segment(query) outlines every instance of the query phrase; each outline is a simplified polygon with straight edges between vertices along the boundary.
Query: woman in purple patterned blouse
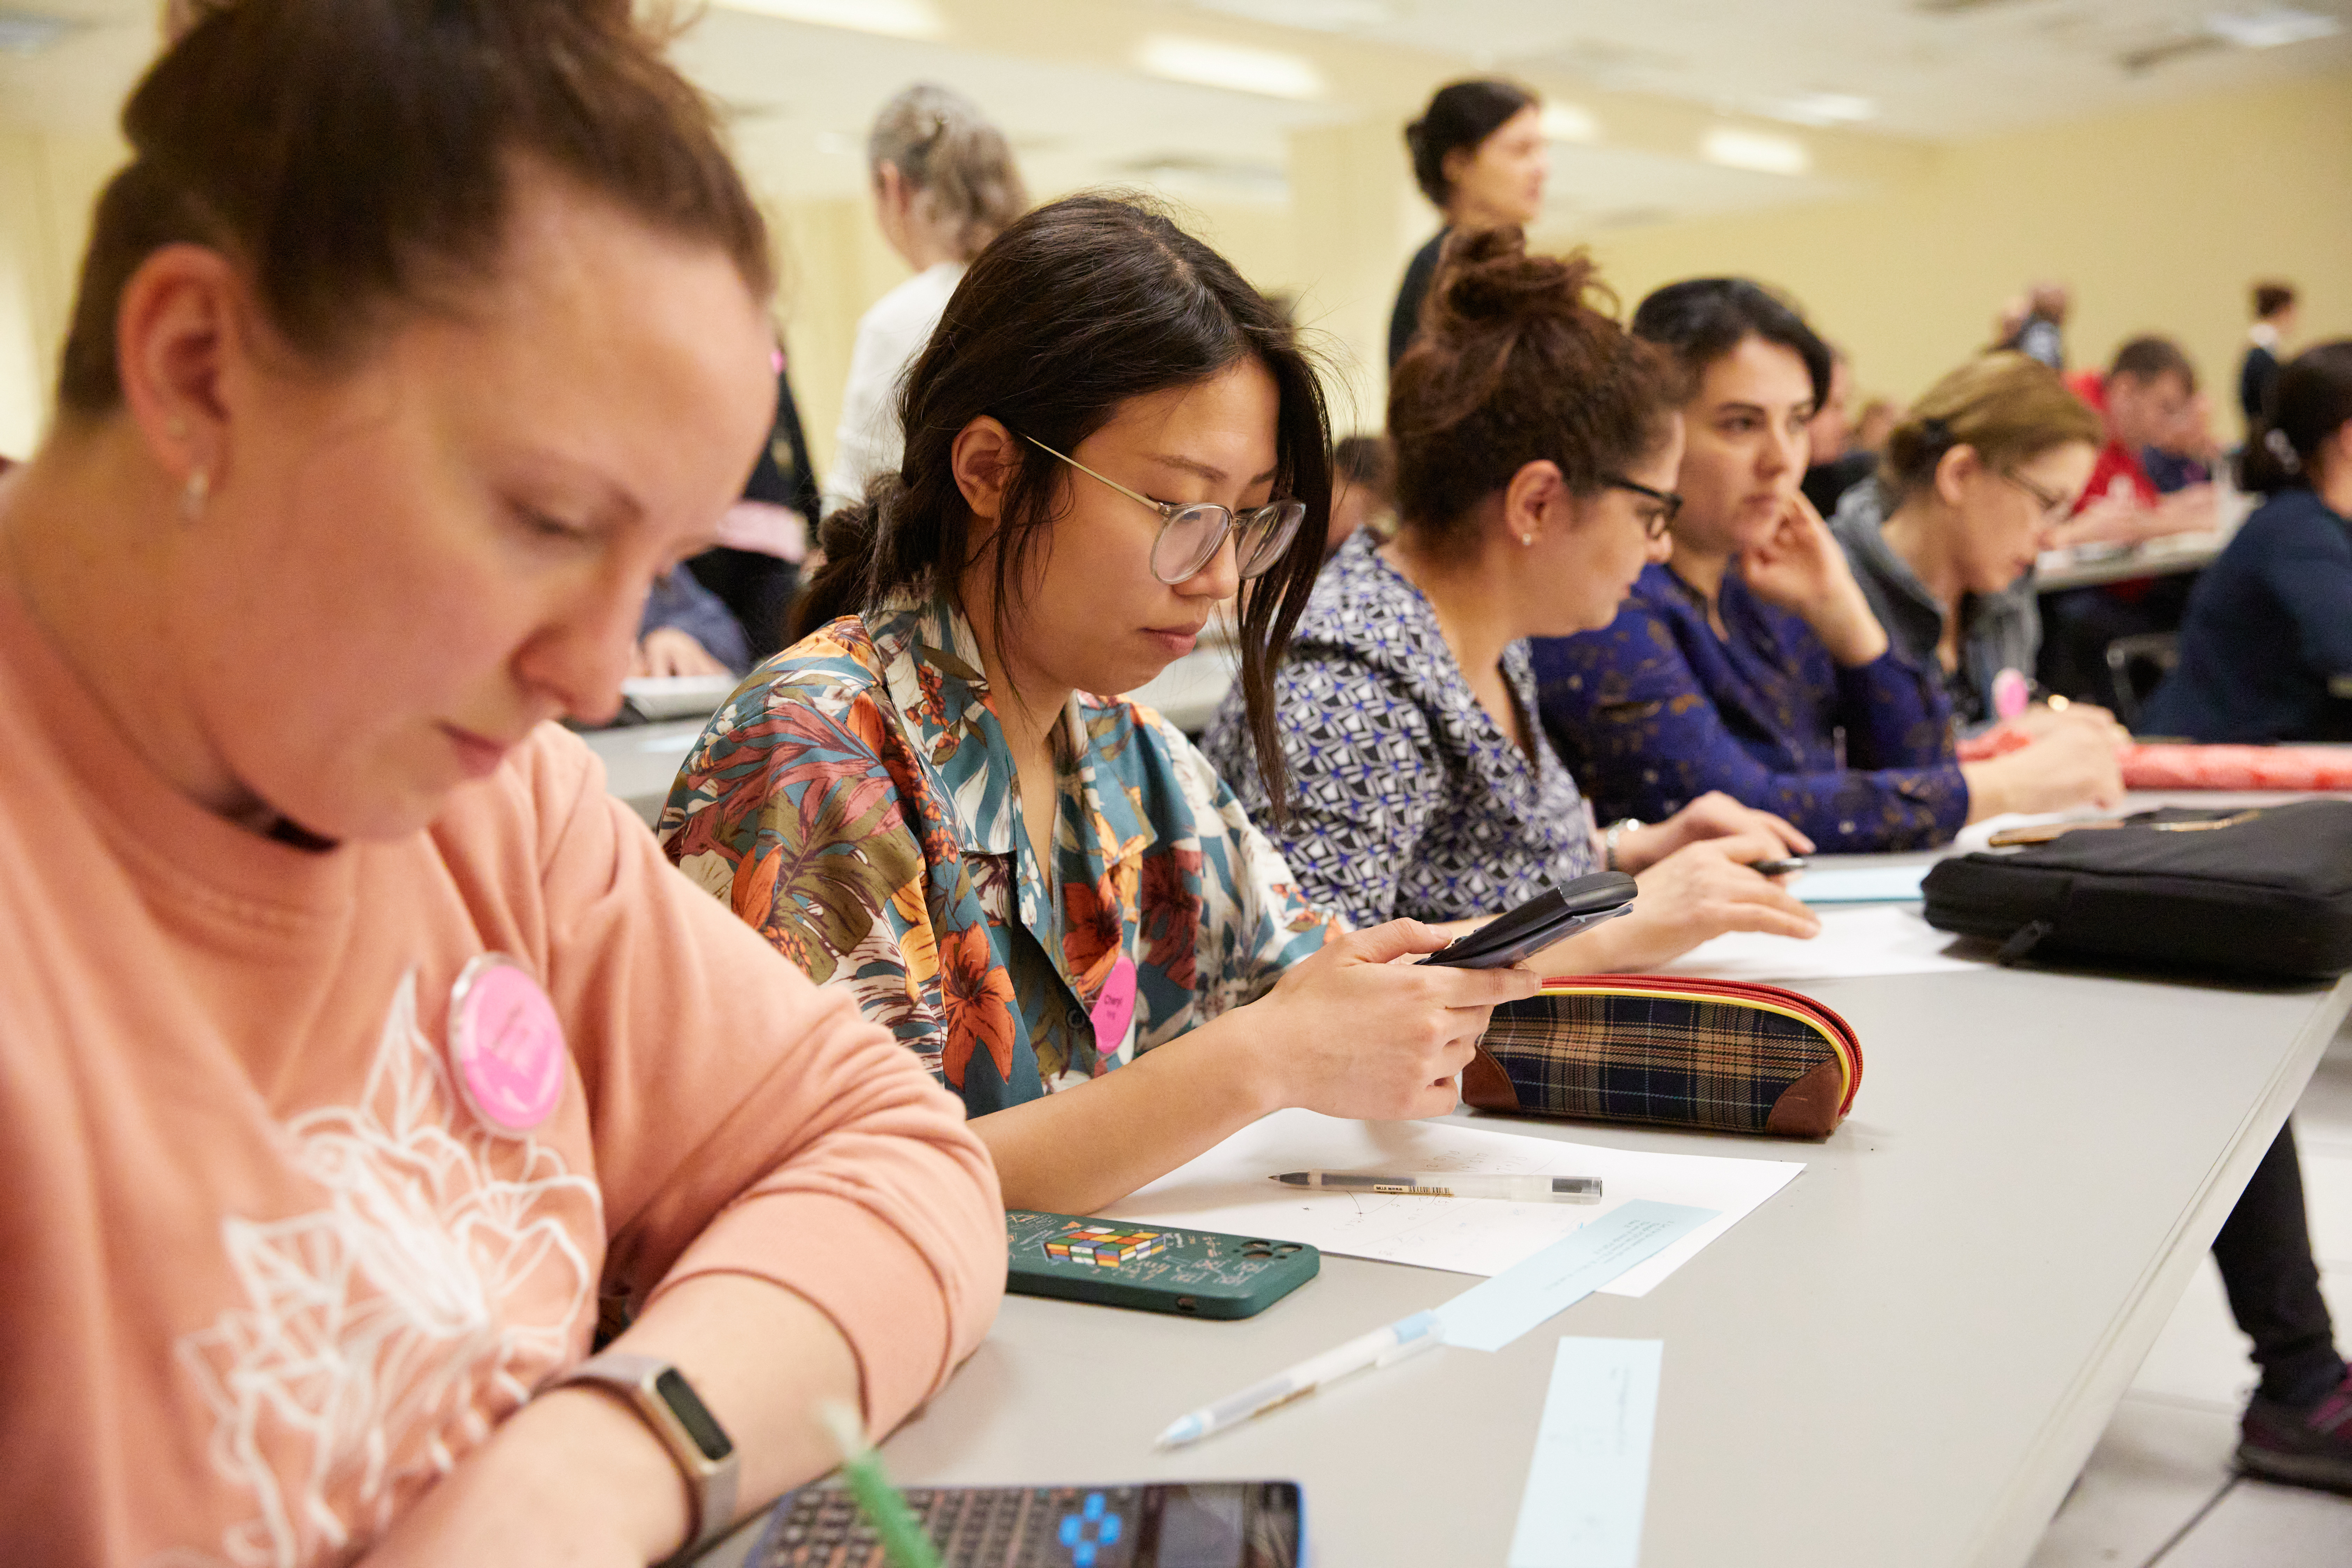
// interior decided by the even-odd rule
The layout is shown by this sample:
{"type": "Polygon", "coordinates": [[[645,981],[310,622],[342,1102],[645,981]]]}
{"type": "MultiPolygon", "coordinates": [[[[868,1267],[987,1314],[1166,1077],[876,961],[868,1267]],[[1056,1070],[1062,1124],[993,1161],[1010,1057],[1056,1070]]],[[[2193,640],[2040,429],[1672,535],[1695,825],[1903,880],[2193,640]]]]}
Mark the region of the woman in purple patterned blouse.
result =
{"type": "Polygon", "coordinates": [[[1954,754],[1950,710],[1937,676],[1893,648],[1824,522],[1798,489],[1808,461],[1806,424],[1830,377],[1830,352],[1791,307],[1752,281],[1712,278],[1673,284],[1652,294],[1635,313],[1634,332],[1674,352],[1690,377],[1678,488],[1684,497],[1668,563],[1646,566],[1616,621],[1603,630],[1536,642],[1533,653],[1545,729],[1606,816],[1656,821],[1711,790],[1782,816],[1830,853],[1908,849],[1948,841],[1965,823],[2004,812],[2049,810],[2121,796],[2112,750],[2072,734],[2054,735],[1992,762],[1960,763],[1954,754]]]}

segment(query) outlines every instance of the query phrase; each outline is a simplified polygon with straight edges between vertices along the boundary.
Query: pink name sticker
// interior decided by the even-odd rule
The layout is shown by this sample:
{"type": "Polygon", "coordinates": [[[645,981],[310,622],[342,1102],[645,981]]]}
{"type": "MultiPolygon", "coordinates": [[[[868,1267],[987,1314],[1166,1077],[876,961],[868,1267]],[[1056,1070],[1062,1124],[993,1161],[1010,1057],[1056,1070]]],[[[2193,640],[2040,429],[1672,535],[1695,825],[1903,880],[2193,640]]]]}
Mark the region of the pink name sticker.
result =
{"type": "Polygon", "coordinates": [[[2017,669],[2006,668],[1998,672],[1991,684],[1991,705],[1996,718],[2004,720],[2016,718],[2025,711],[2030,702],[2030,686],[2024,675],[2017,669]]]}
{"type": "Polygon", "coordinates": [[[566,1046],[561,1025],[550,1000],[534,977],[511,957],[490,952],[470,961],[453,987],[448,1026],[448,1048],[461,1093],[476,1114],[494,1130],[511,1135],[526,1134],[545,1122],[560,1100],[565,1079],[566,1046]]]}
{"type": "Polygon", "coordinates": [[[1097,997],[1090,1013],[1097,1052],[1107,1062],[1114,1058],[1121,1061],[1137,1001],[1138,990],[1138,968],[1131,957],[1122,954],[1116,962],[1097,997]]]}

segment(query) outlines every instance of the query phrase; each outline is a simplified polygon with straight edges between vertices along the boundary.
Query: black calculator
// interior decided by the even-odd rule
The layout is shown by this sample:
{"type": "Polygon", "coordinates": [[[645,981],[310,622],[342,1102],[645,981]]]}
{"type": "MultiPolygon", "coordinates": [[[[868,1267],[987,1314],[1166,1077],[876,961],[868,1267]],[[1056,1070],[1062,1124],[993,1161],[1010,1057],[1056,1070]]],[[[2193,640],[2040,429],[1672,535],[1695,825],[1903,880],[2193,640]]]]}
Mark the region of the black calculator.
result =
{"type": "MultiPolygon", "coordinates": [[[[909,1488],[903,1495],[939,1548],[943,1568],[1299,1568],[1303,1530],[1299,1488],[1286,1480],[1085,1487],[977,1487],[909,1488]]],[[[745,1568],[887,1568],[887,1560],[849,1491],[819,1485],[791,1493],[775,1505],[745,1568]]]]}

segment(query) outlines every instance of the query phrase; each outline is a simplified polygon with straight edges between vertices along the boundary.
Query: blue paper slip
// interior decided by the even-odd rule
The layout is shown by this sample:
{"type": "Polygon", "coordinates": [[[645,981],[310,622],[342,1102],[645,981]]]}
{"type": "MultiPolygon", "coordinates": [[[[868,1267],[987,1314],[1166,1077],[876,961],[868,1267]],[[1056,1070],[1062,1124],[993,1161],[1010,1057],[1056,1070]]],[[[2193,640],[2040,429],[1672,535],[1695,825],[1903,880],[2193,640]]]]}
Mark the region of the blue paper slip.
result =
{"type": "Polygon", "coordinates": [[[1798,877],[1791,889],[1797,898],[1807,904],[1915,902],[1923,900],[1922,881],[1929,868],[1920,865],[1839,867],[1808,870],[1798,877]]]}
{"type": "Polygon", "coordinates": [[[1528,1259],[1462,1293],[1436,1309],[1448,1345],[1496,1352],[1700,1226],[1717,1217],[1717,1210],[1635,1199],[1586,1225],[1528,1259]]]}
{"type": "Polygon", "coordinates": [[[1508,1560],[1508,1568],[1637,1568],[1654,1438],[1663,1342],[1563,1338],[1559,1342],[1508,1560]]]}

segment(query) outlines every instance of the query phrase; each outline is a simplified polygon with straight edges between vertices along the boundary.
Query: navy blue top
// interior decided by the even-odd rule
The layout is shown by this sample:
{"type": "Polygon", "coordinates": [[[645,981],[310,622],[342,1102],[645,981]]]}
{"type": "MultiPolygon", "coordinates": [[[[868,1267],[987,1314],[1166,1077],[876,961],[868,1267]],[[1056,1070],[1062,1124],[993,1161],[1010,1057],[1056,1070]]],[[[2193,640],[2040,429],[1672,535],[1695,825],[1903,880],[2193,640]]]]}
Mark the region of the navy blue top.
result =
{"type": "Polygon", "coordinates": [[[1728,639],[1715,635],[1701,595],[1660,564],[1646,566],[1616,620],[1606,630],[1531,643],[1544,725],[1562,756],[1606,818],[1660,820],[1711,789],[1785,817],[1829,853],[1918,848],[1950,839],[1967,821],[1968,791],[1955,757],[1950,710],[1940,679],[1895,650],[1859,668],[1840,668],[1801,618],[1758,599],[1734,569],[1723,580],[1719,604],[1728,639]]]}
{"type": "Polygon", "coordinates": [[[2179,634],[2179,662],[2149,701],[2139,724],[2142,732],[2213,743],[2352,739],[2352,704],[2327,696],[2330,678],[2352,675],[2352,524],[2307,489],[2277,494],[2252,514],[2192,589],[2179,634]]]}

